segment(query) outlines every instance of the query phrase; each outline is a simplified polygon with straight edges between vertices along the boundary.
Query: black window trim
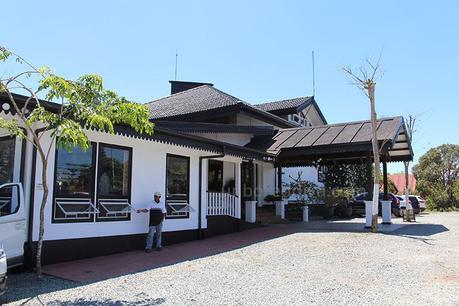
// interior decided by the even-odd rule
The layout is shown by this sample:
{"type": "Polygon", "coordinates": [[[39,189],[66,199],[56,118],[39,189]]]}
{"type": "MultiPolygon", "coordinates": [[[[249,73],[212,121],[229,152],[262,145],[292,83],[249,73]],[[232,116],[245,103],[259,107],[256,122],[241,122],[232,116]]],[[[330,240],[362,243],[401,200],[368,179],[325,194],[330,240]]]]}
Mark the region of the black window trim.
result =
{"type": "MultiPolygon", "coordinates": [[[[13,170],[13,174],[12,181],[10,182],[14,182],[15,172],[14,164],[16,160],[16,141],[18,140],[16,136],[10,135],[0,136],[0,141],[9,140],[15,141],[14,142],[14,151],[13,170]]],[[[25,143],[23,142],[27,141],[24,139],[21,143],[21,154],[20,167],[19,180],[22,182],[24,168],[24,164],[25,154],[24,155],[25,149],[25,143]]]]}
{"type": "MultiPolygon", "coordinates": [[[[101,163],[100,162],[100,153],[103,147],[125,150],[129,151],[128,179],[128,192],[127,199],[128,197],[128,202],[132,205],[131,201],[132,197],[132,176],[133,154],[133,148],[127,146],[117,145],[109,143],[98,142],[97,153],[97,165],[96,180],[94,184],[95,201],[95,205],[100,211],[98,202],[99,198],[99,180],[101,163]]],[[[99,217],[99,213],[97,213],[95,222],[112,222],[131,221],[131,213],[127,213],[127,216],[123,218],[113,217],[114,218],[106,217],[99,217]]],[[[101,198],[108,199],[120,199],[123,197],[115,196],[104,196],[101,198]]]]}
{"type": "MultiPolygon", "coordinates": [[[[54,171],[53,180],[53,188],[52,205],[52,210],[51,223],[87,223],[94,222],[94,214],[90,214],[90,218],[86,219],[75,219],[57,220],[55,219],[56,201],[57,196],[56,192],[57,188],[56,187],[57,181],[56,177],[57,173],[58,157],[58,153],[59,149],[56,141],[55,146],[54,171]]],[[[90,192],[90,198],[93,204],[95,204],[95,194],[96,172],[96,162],[97,142],[92,142],[90,142],[92,149],[92,176],[90,192]]],[[[67,198],[81,199],[81,196],[64,196],[67,198]]]]}
{"type": "Polygon", "coordinates": [[[166,214],[165,218],[168,219],[189,219],[191,214],[187,211],[186,215],[180,216],[172,216],[167,214],[167,206],[168,201],[167,197],[168,193],[168,179],[167,175],[168,167],[168,157],[175,157],[185,159],[187,160],[187,181],[188,185],[187,192],[187,202],[189,206],[190,204],[190,183],[191,185],[190,178],[190,157],[188,156],[173,154],[167,153],[166,156],[165,178],[165,190],[164,201],[166,208],[166,214]]]}

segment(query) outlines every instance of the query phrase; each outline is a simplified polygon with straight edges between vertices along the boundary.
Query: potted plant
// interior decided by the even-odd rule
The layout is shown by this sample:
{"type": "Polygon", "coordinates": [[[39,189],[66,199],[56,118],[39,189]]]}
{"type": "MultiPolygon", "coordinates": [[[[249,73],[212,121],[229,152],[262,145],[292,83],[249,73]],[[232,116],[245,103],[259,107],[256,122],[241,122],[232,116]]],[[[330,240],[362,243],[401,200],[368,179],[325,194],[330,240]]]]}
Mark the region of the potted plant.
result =
{"type": "Polygon", "coordinates": [[[286,185],[286,198],[293,196],[295,199],[297,204],[296,206],[299,210],[303,212],[302,217],[303,221],[307,222],[310,212],[308,208],[308,204],[314,204],[318,202],[318,194],[319,190],[317,185],[309,181],[303,180],[301,178],[302,172],[298,172],[297,178],[291,177],[292,181],[286,185]]]}
{"type": "Polygon", "coordinates": [[[283,200],[282,199],[282,197],[280,195],[276,194],[277,195],[272,194],[268,194],[270,195],[265,196],[264,201],[269,203],[273,204],[277,201],[283,200]]]}
{"type": "Polygon", "coordinates": [[[350,205],[351,199],[354,193],[352,189],[353,188],[349,188],[343,187],[341,188],[337,188],[333,190],[334,197],[337,204],[337,208],[340,216],[344,218],[351,218],[352,216],[352,206],[350,205]]]}
{"type": "Polygon", "coordinates": [[[350,217],[352,214],[352,207],[349,206],[349,200],[352,196],[352,190],[349,188],[335,188],[331,189],[326,187],[322,192],[322,199],[324,206],[322,212],[324,219],[330,219],[334,216],[337,209],[341,212],[344,210],[345,215],[350,217]]]}

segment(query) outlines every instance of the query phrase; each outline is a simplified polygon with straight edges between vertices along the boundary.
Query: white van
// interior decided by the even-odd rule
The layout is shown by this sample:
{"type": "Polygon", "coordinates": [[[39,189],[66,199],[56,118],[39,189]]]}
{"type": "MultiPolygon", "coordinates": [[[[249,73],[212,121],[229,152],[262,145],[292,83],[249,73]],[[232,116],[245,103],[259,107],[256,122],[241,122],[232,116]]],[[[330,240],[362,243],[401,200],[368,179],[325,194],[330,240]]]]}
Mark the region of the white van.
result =
{"type": "Polygon", "coordinates": [[[6,290],[7,268],[9,268],[23,264],[24,246],[27,237],[26,224],[23,189],[21,183],[8,183],[0,186],[0,296],[4,294],[6,290]]]}
{"type": "Polygon", "coordinates": [[[24,247],[27,237],[27,226],[25,213],[23,187],[21,183],[7,183],[0,186],[0,240],[3,245],[3,250],[8,262],[8,268],[20,265],[23,263],[24,247]]]}

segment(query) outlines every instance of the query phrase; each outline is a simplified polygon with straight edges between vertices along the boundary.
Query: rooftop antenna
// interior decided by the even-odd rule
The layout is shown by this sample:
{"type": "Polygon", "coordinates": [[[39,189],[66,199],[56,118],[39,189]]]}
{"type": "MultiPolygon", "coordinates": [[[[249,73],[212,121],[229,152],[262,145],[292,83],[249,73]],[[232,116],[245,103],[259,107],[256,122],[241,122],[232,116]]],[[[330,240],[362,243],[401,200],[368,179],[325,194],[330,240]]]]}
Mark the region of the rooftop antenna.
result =
{"type": "Polygon", "coordinates": [[[175,60],[175,82],[177,79],[177,72],[178,58],[178,54],[176,51],[175,60]]]}
{"type": "Polygon", "coordinates": [[[312,52],[312,86],[313,96],[315,96],[315,66],[314,53],[314,49],[312,52]]]}

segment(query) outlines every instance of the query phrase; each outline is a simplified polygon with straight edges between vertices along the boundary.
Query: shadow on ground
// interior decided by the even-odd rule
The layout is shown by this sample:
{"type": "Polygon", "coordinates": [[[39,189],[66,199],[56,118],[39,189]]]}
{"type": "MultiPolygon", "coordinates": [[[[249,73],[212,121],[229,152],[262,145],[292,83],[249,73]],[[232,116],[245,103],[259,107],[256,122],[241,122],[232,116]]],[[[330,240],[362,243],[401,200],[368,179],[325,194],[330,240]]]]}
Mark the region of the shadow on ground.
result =
{"type": "Polygon", "coordinates": [[[9,281],[9,287],[7,293],[2,297],[0,297],[0,305],[17,301],[22,300],[21,305],[60,305],[69,306],[74,305],[78,306],[89,305],[107,305],[111,306],[124,305],[132,306],[137,305],[160,305],[166,302],[166,298],[151,298],[144,296],[139,296],[137,301],[130,301],[119,299],[104,298],[94,299],[87,298],[67,299],[58,299],[45,302],[41,300],[40,295],[58,291],[80,287],[85,284],[78,282],[70,281],[49,276],[45,276],[43,279],[39,280],[35,274],[31,273],[18,273],[10,276],[9,281]]]}
{"type": "Polygon", "coordinates": [[[440,224],[408,224],[410,225],[406,225],[399,229],[395,230],[389,234],[394,235],[398,235],[419,236],[430,236],[445,232],[450,230],[446,227],[440,224]]]}
{"type": "MultiPolygon", "coordinates": [[[[47,276],[42,280],[38,280],[35,274],[30,273],[12,274],[9,279],[9,289],[5,297],[7,302],[11,302],[26,299],[32,304],[40,304],[39,295],[46,293],[68,289],[91,283],[116,277],[135,273],[228,252],[273,239],[298,233],[331,232],[356,232],[367,233],[369,229],[364,229],[362,219],[357,220],[333,221],[315,221],[308,223],[297,223],[277,225],[252,229],[237,233],[219,236],[206,239],[173,245],[163,248],[162,252],[147,254],[141,251],[136,251],[61,263],[44,267],[44,271],[51,276],[47,276]]],[[[445,226],[438,224],[426,224],[420,223],[408,224],[402,224],[382,225],[378,226],[379,234],[399,236],[419,240],[427,244],[432,244],[432,236],[449,230],[445,226]]],[[[80,299],[65,301],[54,301],[46,304],[53,305],[154,305],[165,303],[165,299],[150,299],[143,296],[139,302],[119,301],[107,299],[99,300],[90,300],[80,299]]]]}
{"type": "Polygon", "coordinates": [[[46,305],[57,306],[85,306],[89,305],[100,306],[104,305],[105,306],[126,306],[149,305],[159,305],[163,304],[167,301],[162,298],[152,299],[146,298],[148,299],[143,299],[135,302],[123,300],[119,300],[105,299],[100,300],[84,299],[78,299],[66,301],[58,300],[47,302],[46,305]]]}

